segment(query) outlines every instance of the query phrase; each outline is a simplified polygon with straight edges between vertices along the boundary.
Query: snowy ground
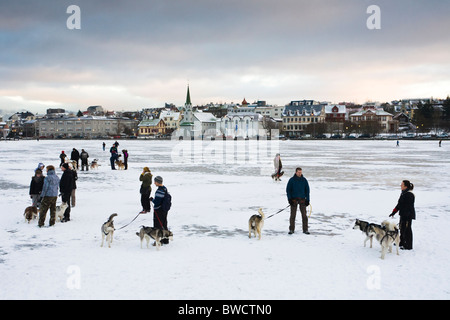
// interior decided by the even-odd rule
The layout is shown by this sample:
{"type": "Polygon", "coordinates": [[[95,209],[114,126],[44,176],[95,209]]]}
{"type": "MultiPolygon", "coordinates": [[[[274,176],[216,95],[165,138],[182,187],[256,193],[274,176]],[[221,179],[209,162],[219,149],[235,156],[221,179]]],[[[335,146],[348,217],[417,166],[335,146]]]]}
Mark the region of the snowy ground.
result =
{"type": "Polygon", "coordinates": [[[394,141],[279,141],[268,147],[268,142],[222,141],[198,143],[171,141],[120,141],[119,150],[126,148],[130,153],[129,171],[111,171],[108,166],[109,151],[102,151],[101,141],[0,141],[0,299],[450,299],[450,250],[448,245],[450,225],[450,194],[446,186],[450,178],[450,146],[445,143],[439,149],[437,141],[401,141],[399,149],[394,141]],[[38,163],[58,165],[61,149],[69,153],[73,147],[86,149],[92,159],[99,158],[101,166],[97,171],[79,172],[76,208],[72,208],[72,222],[39,229],[36,221],[27,225],[22,216],[24,208],[31,204],[28,194],[30,179],[38,163]],[[169,225],[174,234],[174,241],[157,252],[154,248],[141,250],[136,233],[141,225],[152,225],[152,215],[142,215],[129,226],[116,232],[112,248],[100,247],[101,238],[100,227],[113,212],[118,212],[115,222],[117,229],[132,220],[140,210],[139,176],[144,166],[149,166],[154,175],[161,175],[173,198],[173,205],[169,215],[169,225]],[[413,222],[414,250],[387,255],[383,262],[380,258],[380,246],[376,242],[373,249],[363,247],[364,235],[352,228],[356,218],[378,223],[386,219],[398,201],[401,179],[410,179],[415,185],[417,220],[413,222]],[[301,166],[310,183],[312,211],[310,222],[311,235],[301,234],[301,219],[297,219],[297,232],[291,236],[287,235],[289,214],[287,210],[267,220],[264,227],[262,240],[248,238],[247,220],[261,207],[268,216],[286,206],[285,185],[297,166],[301,166]],[[270,177],[274,152],[281,152],[285,174],[281,183],[273,183],[270,177]]]}

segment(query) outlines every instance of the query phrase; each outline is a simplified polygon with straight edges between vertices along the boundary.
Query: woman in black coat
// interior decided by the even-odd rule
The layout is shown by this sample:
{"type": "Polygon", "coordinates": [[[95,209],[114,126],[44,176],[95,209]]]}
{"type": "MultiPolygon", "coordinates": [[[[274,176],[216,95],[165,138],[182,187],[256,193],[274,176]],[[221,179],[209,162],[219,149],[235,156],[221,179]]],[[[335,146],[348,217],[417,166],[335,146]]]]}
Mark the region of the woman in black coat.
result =
{"type": "Polygon", "coordinates": [[[394,217],[395,213],[399,212],[400,218],[400,249],[409,250],[413,249],[413,237],[411,225],[413,219],[414,221],[416,217],[414,204],[415,200],[415,196],[412,192],[414,186],[411,182],[407,180],[403,180],[401,184],[401,189],[402,191],[398,203],[391,213],[390,217],[394,217]]]}

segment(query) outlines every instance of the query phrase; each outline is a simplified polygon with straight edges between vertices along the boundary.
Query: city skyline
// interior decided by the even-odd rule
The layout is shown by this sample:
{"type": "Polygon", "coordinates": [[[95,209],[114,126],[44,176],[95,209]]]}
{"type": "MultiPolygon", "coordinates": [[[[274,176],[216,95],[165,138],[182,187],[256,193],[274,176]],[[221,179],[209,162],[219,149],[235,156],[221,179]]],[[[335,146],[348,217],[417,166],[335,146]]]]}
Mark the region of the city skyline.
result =
{"type": "Polygon", "coordinates": [[[225,1],[211,0],[159,1],[63,1],[40,1],[0,2],[0,109],[7,111],[25,109],[43,114],[47,108],[85,109],[90,105],[102,105],[105,109],[118,111],[135,107],[161,107],[165,102],[183,106],[186,86],[190,84],[193,104],[222,103],[263,100],[271,104],[284,105],[291,100],[311,99],[336,103],[343,101],[362,103],[370,100],[384,102],[405,98],[446,98],[450,93],[450,22],[447,17],[450,12],[450,3],[442,1],[368,1],[364,0],[272,1],[267,0],[225,1]],[[72,15],[66,11],[71,4],[80,7],[80,29],[69,29],[67,24],[72,15]],[[366,11],[372,4],[380,7],[380,29],[371,30],[367,25],[372,14],[366,11]]]}

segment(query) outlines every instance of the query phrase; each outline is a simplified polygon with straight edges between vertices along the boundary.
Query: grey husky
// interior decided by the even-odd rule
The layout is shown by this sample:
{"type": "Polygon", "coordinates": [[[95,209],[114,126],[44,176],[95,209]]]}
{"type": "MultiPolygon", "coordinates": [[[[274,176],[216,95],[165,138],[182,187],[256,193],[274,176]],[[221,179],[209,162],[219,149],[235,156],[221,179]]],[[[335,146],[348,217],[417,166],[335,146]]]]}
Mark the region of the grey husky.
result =
{"type": "Polygon", "coordinates": [[[147,242],[147,248],[149,248],[149,244],[150,238],[154,239],[155,241],[156,249],[159,250],[161,246],[161,240],[164,239],[168,239],[173,242],[173,234],[171,231],[167,230],[163,230],[156,228],[151,227],[141,226],[140,232],[136,232],[136,235],[140,236],[141,246],[142,249],[142,243],[145,238],[147,242]]]}
{"type": "Polygon", "coordinates": [[[106,222],[102,225],[101,229],[102,235],[102,240],[101,247],[103,247],[103,245],[105,237],[106,237],[106,241],[108,245],[109,249],[111,246],[111,244],[113,240],[113,236],[114,230],[115,230],[113,221],[114,217],[118,215],[117,213],[113,213],[106,222]]]}
{"type": "Polygon", "coordinates": [[[357,219],[356,220],[353,229],[358,229],[363,232],[366,236],[366,238],[364,241],[364,247],[366,247],[366,243],[369,239],[370,241],[370,248],[372,248],[373,238],[375,236],[375,232],[369,227],[373,226],[381,228],[381,225],[371,223],[357,219]]]}

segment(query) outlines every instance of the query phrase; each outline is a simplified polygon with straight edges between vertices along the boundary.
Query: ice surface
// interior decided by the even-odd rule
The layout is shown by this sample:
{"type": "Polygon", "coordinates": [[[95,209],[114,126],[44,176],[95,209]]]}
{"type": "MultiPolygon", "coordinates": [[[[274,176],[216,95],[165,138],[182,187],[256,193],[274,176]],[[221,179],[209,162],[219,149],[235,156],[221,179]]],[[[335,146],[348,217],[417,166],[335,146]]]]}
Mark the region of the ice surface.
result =
{"type": "Polygon", "coordinates": [[[0,142],[0,299],[389,299],[450,299],[450,252],[448,248],[450,220],[450,194],[446,187],[450,177],[450,146],[444,141],[440,149],[437,141],[403,141],[398,148],[395,141],[213,141],[197,142],[120,140],[119,150],[127,149],[130,155],[128,171],[110,170],[108,150],[113,141],[108,141],[106,151],[102,150],[102,141],[55,140],[0,142]],[[23,218],[24,207],[31,205],[28,193],[30,180],[38,163],[58,165],[61,149],[69,155],[73,147],[86,150],[92,159],[99,158],[99,170],[79,171],[76,208],[72,208],[72,222],[38,229],[36,221],[28,225],[23,218]],[[116,231],[112,248],[100,248],[101,238],[100,227],[113,212],[119,213],[115,220],[116,229],[130,222],[140,210],[139,176],[144,166],[149,166],[154,176],[161,175],[173,198],[173,205],[168,218],[175,240],[157,252],[154,247],[141,249],[136,233],[141,225],[153,225],[152,214],[142,215],[128,227],[116,231]],[[387,255],[384,261],[380,260],[380,246],[376,242],[373,249],[363,247],[364,235],[352,228],[356,218],[378,223],[386,219],[398,200],[402,179],[410,179],[415,185],[417,220],[413,222],[414,250],[387,255]],[[301,219],[297,215],[297,233],[288,236],[289,214],[287,210],[265,221],[261,240],[248,238],[247,220],[260,208],[269,215],[288,205],[284,187],[298,165],[310,183],[312,212],[309,222],[310,235],[301,234],[301,219]],[[273,158],[278,151],[281,155],[285,174],[279,183],[272,182],[273,158]]]}

